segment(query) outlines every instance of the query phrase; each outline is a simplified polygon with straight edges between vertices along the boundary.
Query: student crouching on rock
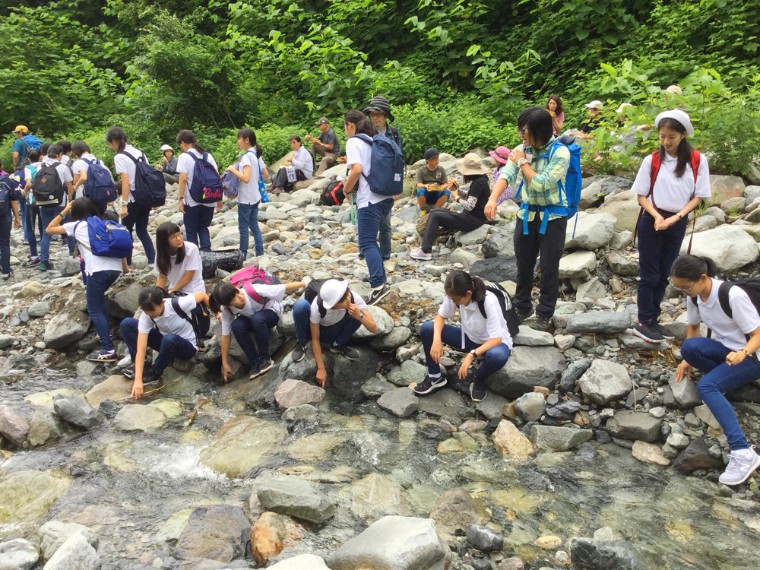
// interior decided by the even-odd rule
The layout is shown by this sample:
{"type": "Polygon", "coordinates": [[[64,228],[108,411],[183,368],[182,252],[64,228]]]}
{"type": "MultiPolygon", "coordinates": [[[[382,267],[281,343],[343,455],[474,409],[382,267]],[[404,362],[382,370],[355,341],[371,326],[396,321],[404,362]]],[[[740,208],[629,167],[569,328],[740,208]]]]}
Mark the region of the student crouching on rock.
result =
{"type": "Polygon", "coordinates": [[[469,382],[469,391],[472,401],[479,402],[486,398],[486,379],[505,365],[511,353],[513,344],[500,304],[494,293],[488,291],[482,280],[463,271],[455,270],[448,274],[444,286],[446,295],[434,320],[425,322],[420,329],[420,335],[429,371],[422,382],[412,389],[418,395],[426,395],[446,385],[447,381],[443,376],[439,365],[445,344],[460,352],[467,352],[458,372],[458,378],[469,382]],[[453,318],[458,311],[462,328],[446,324],[446,320],[453,318]],[[484,357],[483,363],[476,369],[472,370],[475,359],[484,357]]]}
{"type": "Polygon", "coordinates": [[[105,257],[93,254],[90,243],[87,219],[91,217],[97,217],[99,210],[96,204],[88,198],[83,197],[68,203],[60,213],[53,218],[46,229],[46,235],[66,235],[75,238],[84,263],[84,273],[86,277],[86,293],[87,311],[95,327],[101,343],[101,350],[87,355],[87,360],[98,362],[113,362],[117,360],[116,353],[110,330],[108,308],[105,294],[122,273],[128,271],[126,258],[105,257]],[[70,214],[72,222],[62,223],[63,219],[70,214]]]}
{"type": "Polygon", "coordinates": [[[211,311],[217,314],[221,313],[222,336],[220,342],[222,361],[222,373],[225,383],[233,373],[228,360],[232,333],[251,364],[248,377],[252,379],[269,371],[273,365],[269,350],[269,329],[277,324],[282,313],[282,301],[285,295],[304,287],[303,282],[293,282],[282,284],[246,284],[240,289],[229,283],[218,283],[212,294],[211,311]]]}
{"type": "Polygon", "coordinates": [[[687,338],[680,348],[683,360],[677,368],[675,379],[677,383],[691,376],[692,367],[699,369],[704,375],[697,385],[701,397],[720,425],[727,439],[731,453],[729,464],[718,480],[725,485],[741,485],[760,465],[760,457],[748,443],[734,410],[724,394],[750,383],[760,377],[760,317],[756,308],[745,291],[738,286],[716,279],[716,265],[711,259],[683,254],[672,263],[672,283],[687,296],[687,338]],[[705,324],[712,332],[712,338],[700,337],[700,323],[705,324]]]}
{"type": "MultiPolygon", "coordinates": [[[[143,288],[138,297],[138,303],[143,312],[139,319],[129,318],[123,319],[120,325],[121,334],[128,348],[133,365],[122,372],[126,378],[134,378],[132,393],[133,398],[140,398],[144,392],[144,384],[160,381],[165,369],[173,364],[175,360],[189,360],[197,353],[197,341],[196,334],[190,321],[177,314],[173,305],[173,299],[165,297],[163,290],[157,287],[143,288]],[[154,362],[146,367],[146,354],[148,346],[159,353],[154,362]]],[[[208,297],[205,293],[200,292],[178,298],[175,302],[188,316],[198,303],[208,303],[208,297]]]]}
{"type": "Polygon", "coordinates": [[[346,280],[330,279],[320,283],[312,281],[304,298],[296,302],[293,308],[293,314],[296,330],[297,344],[292,354],[293,361],[298,362],[304,359],[306,342],[311,338],[312,349],[317,367],[316,379],[320,386],[325,387],[327,374],[322,352],[321,342],[330,346],[330,352],[340,355],[349,360],[357,360],[359,356],[358,352],[347,345],[353,335],[362,325],[373,334],[378,328],[363,298],[350,290],[346,280]]]}

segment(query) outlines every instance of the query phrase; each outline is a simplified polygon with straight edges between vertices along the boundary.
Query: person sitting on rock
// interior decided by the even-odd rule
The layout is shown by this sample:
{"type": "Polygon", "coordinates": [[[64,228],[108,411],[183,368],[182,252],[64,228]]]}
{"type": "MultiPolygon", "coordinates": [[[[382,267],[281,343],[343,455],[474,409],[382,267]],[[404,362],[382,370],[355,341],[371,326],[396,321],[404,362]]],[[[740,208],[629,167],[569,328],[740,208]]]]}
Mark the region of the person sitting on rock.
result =
{"type": "Polygon", "coordinates": [[[312,151],[315,157],[322,156],[318,168],[316,175],[321,176],[325,170],[337,164],[338,158],[340,154],[340,144],[337,135],[330,126],[329,121],[326,117],[321,117],[317,123],[320,133],[318,137],[313,137],[309,134],[305,135],[306,140],[312,142],[312,151]]]}
{"type": "Polygon", "coordinates": [[[306,342],[311,338],[314,357],[317,366],[316,379],[320,386],[325,387],[327,375],[320,342],[329,345],[331,352],[353,361],[359,359],[359,353],[347,345],[354,333],[363,325],[372,333],[376,333],[378,328],[363,298],[349,289],[347,280],[329,279],[323,282],[311,281],[305,297],[296,302],[293,308],[293,316],[295,324],[297,344],[292,353],[292,358],[295,363],[304,359],[306,342]]]}
{"type": "Polygon", "coordinates": [[[435,148],[428,148],[424,154],[425,166],[420,168],[417,172],[416,179],[416,195],[419,208],[421,212],[426,212],[432,209],[442,208],[450,198],[452,181],[448,179],[445,169],[440,165],[439,156],[439,151],[435,148]]]}
{"type": "Polygon", "coordinates": [[[725,485],[740,485],[760,466],[760,457],[749,444],[732,407],[725,394],[760,379],[760,316],[749,296],[741,287],[715,279],[717,268],[710,258],[684,255],[677,258],[673,264],[671,278],[673,285],[690,298],[686,298],[688,330],[687,337],[681,347],[682,362],[677,367],[675,381],[680,382],[691,375],[692,366],[698,368],[704,375],[697,385],[700,396],[720,425],[727,439],[730,450],[730,459],[727,467],[718,480],[725,485]],[[712,331],[712,339],[699,336],[702,322],[712,331]]]}
{"type": "Polygon", "coordinates": [[[569,131],[565,134],[584,140],[588,140],[595,129],[598,128],[605,119],[602,115],[603,103],[599,100],[593,100],[585,105],[588,116],[579,129],[569,131]]]}
{"type": "Polygon", "coordinates": [[[297,135],[290,136],[290,145],[293,150],[293,154],[284,161],[284,166],[280,168],[273,180],[271,193],[278,194],[284,191],[291,191],[296,182],[312,178],[313,172],[313,159],[310,153],[302,144],[301,138],[297,135]]]}
{"type": "MultiPolygon", "coordinates": [[[[175,360],[190,360],[196,353],[198,348],[196,334],[190,321],[180,316],[175,310],[173,304],[174,299],[165,297],[164,290],[154,286],[142,289],[138,297],[138,303],[143,312],[138,319],[126,318],[121,321],[120,328],[121,334],[128,348],[133,365],[123,370],[124,377],[134,379],[132,395],[135,399],[143,396],[145,383],[159,382],[166,368],[172,365],[175,360]],[[159,353],[152,365],[146,366],[146,354],[148,346],[159,353]]],[[[177,299],[178,308],[188,316],[198,303],[208,303],[209,299],[207,293],[197,292],[177,299]]]]}
{"type": "Polygon", "coordinates": [[[410,253],[410,258],[422,261],[432,260],[432,249],[439,227],[455,231],[471,231],[483,225],[487,220],[484,210],[490,196],[490,186],[488,180],[488,169],[484,166],[480,157],[474,153],[469,153],[464,158],[457,161],[457,168],[464,177],[464,183],[456,200],[462,203],[463,211],[459,213],[443,209],[435,209],[430,212],[422,238],[421,246],[410,253]]]}
{"type": "Polygon", "coordinates": [[[259,299],[254,299],[244,287],[238,288],[226,281],[217,285],[212,293],[211,306],[212,313],[221,314],[222,335],[220,341],[222,361],[222,375],[225,383],[232,373],[228,358],[231,340],[230,333],[234,336],[250,363],[249,378],[252,379],[269,371],[273,365],[269,349],[269,330],[278,323],[282,312],[282,301],[284,296],[305,286],[304,282],[293,282],[269,285],[258,283],[251,284],[250,288],[259,299]]]}
{"type": "Polygon", "coordinates": [[[459,380],[469,382],[469,392],[473,402],[481,402],[486,396],[486,379],[505,365],[513,348],[512,340],[499,301],[494,293],[487,290],[483,280],[456,269],[447,275],[444,285],[446,295],[434,320],[425,322],[420,329],[420,336],[425,354],[428,372],[422,382],[412,388],[417,395],[426,395],[446,385],[447,381],[442,375],[440,364],[444,343],[460,352],[467,353],[458,371],[459,380]],[[446,324],[446,320],[453,318],[459,309],[461,328],[446,324]],[[478,357],[484,357],[483,363],[475,370],[470,370],[478,357]]]}
{"type": "Polygon", "coordinates": [[[162,172],[164,180],[166,184],[175,184],[179,182],[179,174],[177,171],[178,160],[172,147],[168,144],[163,144],[160,148],[162,155],[162,161],[155,167],[162,172]]]}

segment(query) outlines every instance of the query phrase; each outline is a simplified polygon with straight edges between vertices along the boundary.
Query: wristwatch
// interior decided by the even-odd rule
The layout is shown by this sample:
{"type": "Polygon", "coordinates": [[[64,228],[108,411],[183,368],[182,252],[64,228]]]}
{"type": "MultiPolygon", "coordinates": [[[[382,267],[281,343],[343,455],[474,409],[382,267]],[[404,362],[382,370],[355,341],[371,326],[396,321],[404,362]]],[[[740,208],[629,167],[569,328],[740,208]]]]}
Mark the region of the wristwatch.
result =
{"type": "Polygon", "coordinates": [[[479,357],[475,349],[472,350],[468,352],[475,358],[479,357]]]}
{"type": "Polygon", "coordinates": [[[517,164],[519,168],[528,163],[529,162],[527,158],[520,158],[517,162],[517,164]]]}

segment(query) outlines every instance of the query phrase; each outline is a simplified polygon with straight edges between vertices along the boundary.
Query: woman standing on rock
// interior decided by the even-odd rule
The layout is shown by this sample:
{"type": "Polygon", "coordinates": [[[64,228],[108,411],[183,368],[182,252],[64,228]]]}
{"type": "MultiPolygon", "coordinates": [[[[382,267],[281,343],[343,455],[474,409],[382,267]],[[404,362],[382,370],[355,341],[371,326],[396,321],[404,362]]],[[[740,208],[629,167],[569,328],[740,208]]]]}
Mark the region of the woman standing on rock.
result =
{"type": "Polygon", "coordinates": [[[448,345],[458,351],[467,353],[458,371],[459,380],[468,380],[470,396],[474,402],[481,402],[486,396],[486,379],[505,365],[511,353],[513,344],[499,301],[494,293],[487,290],[483,281],[463,271],[455,270],[448,274],[444,286],[446,295],[434,320],[425,322],[420,329],[420,336],[425,354],[428,370],[424,380],[412,389],[418,395],[426,395],[446,385],[447,381],[442,375],[439,363],[443,353],[443,344],[448,345]],[[453,318],[459,309],[461,328],[446,324],[446,320],[453,318]],[[478,357],[484,357],[483,364],[472,372],[471,368],[478,357]]]}
{"type": "Polygon", "coordinates": [[[237,139],[238,148],[243,152],[237,168],[232,164],[226,169],[239,179],[237,202],[237,208],[240,249],[247,259],[250,234],[254,236],[255,253],[256,257],[264,255],[264,241],[258,221],[258,213],[262,198],[259,188],[259,176],[261,171],[266,171],[266,167],[261,159],[261,155],[256,152],[257,141],[255,133],[250,127],[238,130],[237,139]]]}
{"type": "Polygon", "coordinates": [[[84,263],[84,272],[86,276],[86,293],[87,311],[99,336],[101,344],[101,350],[87,355],[87,360],[98,362],[113,362],[117,360],[116,353],[110,330],[108,309],[105,294],[110,287],[118,278],[122,272],[128,272],[126,257],[122,259],[95,255],[91,251],[87,218],[99,216],[98,206],[88,198],[83,197],[68,203],[60,214],[53,218],[46,230],[47,235],[66,235],[76,238],[84,263]],[[61,223],[70,212],[72,222],[61,223]]]}
{"type": "Polygon", "coordinates": [[[638,201],[643,211],[637,226],[640,275],[637,294],[638,322],[632,333],[648,342],[660,342],[674,337],[658,323],[660,308],[667,286],[672,264],[678,255],[688,224],[688,214],[699,206],[702,200],[710,197],[709,169],[706,157],[693,149],[687,138],[694,130],[687,113],[678,109],[661,113],[654,120],[659,133],[660,149],[644,158],[632,188],[638,195],[638,201]]]}
{"type": "Polygon", "coordinates": [[[708,258],[685,255],[675,259],[672,272],[672,283],[686,295],[688,332],[681,349],[683,360],[677,368],[675,379],[677,383],[690,376],[692,367],[699,369],[704,375],[697,385],[700,395],[720,425],[727,439],[730,450],[729,464],[718,480],[727,485],[742,484],[760,465],[760,457],[748,443],[732,407],[724,394],[760,378],[760,363],[758,359],[760,347],[760,315],[746,292],[739,286],[716,279],[716,264],[708,258]],[[712,331],[712,338],[699,337],[702,322],[712,331]]]}

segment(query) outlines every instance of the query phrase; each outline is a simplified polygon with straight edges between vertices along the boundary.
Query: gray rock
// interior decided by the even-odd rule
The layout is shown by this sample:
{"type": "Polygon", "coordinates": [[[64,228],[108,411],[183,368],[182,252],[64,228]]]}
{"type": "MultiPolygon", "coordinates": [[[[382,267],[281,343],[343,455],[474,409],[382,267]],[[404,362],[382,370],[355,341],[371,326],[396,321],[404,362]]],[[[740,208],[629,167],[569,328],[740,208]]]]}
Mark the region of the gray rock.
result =
{"type": "MultiPolygon", "coordinates": [[[[756,260],[760,255],[757,244],[752,236],[735,225],[721,225],[714,229],[694,234],[691,254],[708,257],[714,260],[720,274],[736,270],[756,260]]],[[[681,247],[680,254],[685,254],[691,237],[687,234],[681,247]]]]}
{"type": "Polygon", "coordinates": [[[617,412],[606,424],[607,431],[614,437],[626,440],[638,440],[648,442],[653,442],[657,440],[660,434],[660,427],[663,422],[659,419],[654,417],[647,413],[641,413],[627,410],[617,412]]]}
{"type": "Polygon", "coordinates": [[[297,407],[290,408],[284,411],[282,416],[283,420],[288,422],[303,421],[314,421],[318,416],[318,409],[308,403],[297,407]]]}
{"type": "Polygon", "coordinates": [[[34,447],[43,445],[51,441],[58,439],[62,434],[62,427],[57,415],[48,407],[35,407],[31,417],[28,439],[29,444],[34,447]]]}
{"type": "Polygon", "coordinates": [[[475,409],[489,420],[500,419],[503,417],[503,411],[504,407],[508,402],[506,398],[494,393],[490,393],[487,398],[482,401],[475,404],[475,409]]]}
{"type": "Polygon", "coordinates": [[[254,489],[263,508],[281,514],[318,524],[323,524],[335,515],[335,505],[314,484],[293,476],[278,475],[258,478],[254,484],[254,489]]]}
{"type": "Polygon", "coordinates": [[[686,435],[678,433],[672,433],[667,437],[666,444],[678,450],[687,448],[690,441],[686,435]]]}
{"type": "Polygon", "coordinates": [[[17,338],[11,335],[1,334],[0,335],[0,348],[6,348],[11,347],[16,339],[17,338]]]}
{"type": "Polygon", "coordinates": [[[116,286],[111,288],[107,296],[109,313],[111,317],[119,319],[133,316],[139,307],[138,298],[139,294],[143,287],[139,282],[134,282],[121,286],[118,281],[116,286]]]}
{"type": "Polygon", "coordinates": [[[74,533],[59,547],[45,565],[45,570],[99,570],[101,563],[96,551],[91,545],[83,534],[79,533],[74,533]]]}
{"type": "Polygon", "coordinates": [[[597,264],[596,257],[593,251],[586,251],[580,250],[567,255],[561,258],[559,266],[560,279],[572,279],[577,278],[586,280],[590,278],[591,272],[595,269],[597,264]]]}
{"type": "Polygon", "coordinates": [[[368,398],[376,398],[389,391],[394,389],[394,386],[380,375],[378,375],[368,380],[362,387],[363,394],[368,398]]]}
{"type": "Polygon", "coordinates": [[[46,523],[39,530],[41,542],[41,548],[44,559],[49,560],[62,545],[75,534],[81,534],[85,539],[94,549],[98,548],[99,542],[98,537],[86,526],[75,523],[67,523],[60,521],[54,520],[46,523]]]}
{"type": "Polygon", "coordinates": [[[438,535],[433,521],[429,519],[395,516],[386,516],[374,523],[364,531],[341,546],[328,560],[328,566],[333,570],[356,570],[360,568],[371,568],[377,570],[444,570],[447,566],[448,549],[438,535]]]}
{"type": "Polygon", "coordinates": [[[20,409],[11,405],[0,405],[0,436],[1,436],[17,447],[22,447],[28,438],[30,430],[30,426],[29,419],[26,414],[22,413],[20,409]]]}
{"type": "Polygon", "coordinates": [[[355,333],[353,338],[359,339],[368,338],[382,337],[391,333],[394,329],[393,320],[383,308],[376,306],[369,306],[368,309],[378,327],[377,332],[372,333],[364,327],[360,327],[355,333]]]}
{"type": "Polygon", "coordinates": [[[516,259],[513,257],[508,257],[501,255],[491,258],[480,260],[472,264],[469,269],[470,274],[479,277],[484,280],[498,283],[507,280],[516,281],[517,277],[517,270],[516,259]]]}
{"type": "Polygon", "coordinates": [[[57,396],[53,402],[53,406],[55,413],[65,421],[73,425],[83,429],[90,429],[99,424],[102,418],[94,408],[83,398],[77,395],[57,396]]]}
{"type": "Polygon", "coordinates": [[[43,339],[47,348],[59,349],[64,348],[76,342],[86,335],[90,325],[90,320],[85,312],[75,309],[68,309],[53,316],[47,323],[45,330],[43,339]]]}
{"type": "Polygon", "coordinates": [[[515,336],[514,341],[515,346],[554,346],[554,339],[552,334],[548,332],[535,330],[530,327],[525,325],[520,325],[518,334],[515,336]]]}
{"type": "Polygon", "coordinates": [[[538,425],[532,425],[530,432],[530,438],[537,449],[549,451],[567,451],[575,448],[592,438],[592,431],[588,429],[581,429],[566,427],[561,427],[538,425]]]}
{"type": "Polygon", "coordinates": [[[578,286],[576,294],[576,299],[580,300],[585,299],[590,299],[594,301],[607,297],[608,294],[606,288],[603,283],[595,277],[578,286]]]}
{"type": "Polygon", "coordinates": [[[452,264],[458,263],[467,268],[468,268],[474,264],[479,260],[479,257],[475,254],[465,249],[460,247],[452,252],[450,255],[449,260],[452,264]]]}
{"type": "Polygon", "coordinates": [[[305,404],[310,404],[317,403],[323,400],[325,395],[325,390],[317,386],[299,380],[291,379],[286,379],[276,390],[274,395],[276,403],[282,408],[290,408],[299,406],[305,404]]]}
{"type": "Polygon", "coordinates": [[[46,301],[39,301],[34,303],[29,307],[28,311],[30,317],[36,318],[40,318],[45,316],[50,313],[51,308],[49,303],[46,301]]]}
{"type": "Polygon", "coordinates": [[[584,212],[579,212],[577,219],[577,225],[575,222],[567,224],[565,244],[565,249],[583,249],[592,251],[608,245],[614,234],[616,221],[615,217],[611,215],[598,213],[592,214],[588,214],[584,212]]]}
{"type": "Polygon", "coordinates": [[[280,319],[277,325],[277,330],[282,334],[286,336],[295,336],[295,325],[292,311],[287,311],[281,315],[280,319]]]}
{"type": "MultiPolygon", "coordinates": [[[[462,397],[459,392],[449,389],[443,389],[419,399],[418,406],[419,410],[429,415],[443,418],[453,423],[458,423],[463,403],[462,397]]],[[[488,397],[484,402],[488,401],[488,397]]]]}
{"type": "Polygon", "coordinates": [[[673,466],[682,474],[688,474],[700,469],[713,469],[723,467],[723,462],[710,454],[705,439],[700,437],[692,440],[689,444],[676,458],[673,462],[673,466]]]}
{"type": "Polygon", "coordinates": [[[412,390],[407,387],[398,387],[381,395],[377,402],[378,406],[392,414],[398,417],[406,417],[410,416],[416,412],[418,408],[418,399],[412,390]]]}
{"type": "Polygon", "coordinates": [[[633,232],[626,230],[622,231],[617,231],[610,242],[609,247],[615,250],[621,250],[627,247],[631,243],[633,236],[633,232]]]}
{"type": "Polygon", "coordinates": [[[636,551],[630,543],[624,540],[595,540],[587,538],[572,538],[570,542],[571,560],[574,566],[586,570],[634,570],[639,568],[638,557],[636,551]]]}
{"type": "Polygon", "coordinates": [[[594,176],[588,179],[584,179],[584,187],[581,193],[580,208],[585,209],[601,204],[606,198],[611,197],[619,193],[630,189],[631,185],[631,180],[623,177],[611,176],[594,176]]]}
{"type": "Polygon", "coordinates": [[[668,384],[672,391],[674,399],[681,409],[690,409],[702,404],[702,400],[696,387],[693,382],[687,379],[677,383],[674,379],[670,379],[668,384]]]}
{"type": "Polygon", "coordinates": [[[422,364],[411,360],[403,361],[400,367],[393,368],[387,376],[388,381],[398,386],[406,387],[413,383],[419,383],[423,381],[427,372],[427,367],[422,364]]]}
{"type": "Polygon", "coordinates": [[[485,258],[492,258],[497,257],[514,258],[514,240],[513,236],[514,230],[514,222],[503,225],[492,227],[490,236],[482,243],[481,250],[485,258]]]}
{"type": "Polygon", "coordinates": [[[625,332],[631,325],[631,317],[628,313],[611,311],[595,311],[597,312],[582,313],[571,316],[565,330],[566,332],[575,334],[592,333],[615,334],[625,332]]]}
{"type": "Polygon", "coordinates": [[[412,331],[407,327],[394,327],[391,332],[383,336],[374,338],[370,343],[370,346],[374,349],[380,351],[388,351],[393,350],[405,344],[408,339],[412,336],[412,331]]]}
{"type": "Polygon", "coordinates": [[[39,559],[39,554],[38,550],[33,544],[26,540],[19,538],[0,543],[0,570],[31,570],[35,565],[39,559]]]}
{"type": "Polygon", "coordinates": [[[546,415],[555,419],[570,420],[574,419],[576,413],[581,409],[581,405],[579,402],[571,401],[566,401],[554,406],[547,408],[546,415]]]}
{"type": "Polygon", "coordinates": [[[559,386],[560,391],[566,393],[570,393],[574,391],[577,382],[592,364],[592,359],[584,358],[572,362],[562,373],[559,386]]]}
{"type": "Polygon", "coordinates": [[[632,383],[626,368],[618,363],[600,359],[596,359],[577,382],[583,394],[593,402],[599,404],[604,404],[624,396],[632,390],[632,383]]]}
{"type": "Polygon", "coordinates": [[[291,558],[287,559],[268,567],[271,570],[330,570],[321,557],[311,554],[302,554],[291,558]]]}
{"type": "Polygon", "coordinates": [[[466,535],[468,544],[477,549],[483,552],[496,552],[502,550],[504,543],[504,537],[488,528],[476,525],[471,525],[467,528],[466,535]]]}
{"type": "Polygon", "coordinates": [[[534,386],[541,386],[553,389],[566,365],[566,360],[562,353],[554,347],[518,347],[511,355],[505,367],[490,376],[487,380],[488,387],[495,392],[507,398],[516,398],[526,393],[533,391],[534,386]]]}
{"type": "Polygon", "coordinates": [[[515,402],[515,408],[522,419],[526,421],[538,421],[544,413],[546,406],[546,400],[542,394],[535,392],[529,392],[519,397],[515,402]]]}
{"type": "Polygon", "coordinates": [[[631,259],[622,253],[614,250],[612,250],[607,253],[607,263],[611,271],[617,275],[633,277],[638,275],[639,269],[638,263],[635,260],[631,259]]]}
{"type": "Polygon", "coordinates": [[[464,246],[469,246],[481,244],[486,238],[490,229],[490,225],[485,224],[474,230],[467,232],[457,232],[454,237],[457,244],[464,246]]]}
{"type": "Polygon", "coordinates": [[[191,514],[185,527],[180,536],[175,549],[175,556],[180,559],[189,560],[199,558],[205,558],[225,563],[243,557],[246,551],[246,546],[250,539],[251,525],[240,507],[229,505],[215,505],[196,508],[191,514]]]}
{"type": "Polygon", "coordinates": [[[162,411],[152,406],[140,404],[131,404],[123,407],[116,416],[113,423],[115,428],[127,432],[153,432],[158,430],[163,427],[168,419],[162,411]]]}
{"type": "Polygon", "coordinates": [[[756,185],[750,185],[745,187],[744,194],[745,198],[747,199],[747,203],[750,203],[759,198],[760,198],[760,186],[756,185]]]}

